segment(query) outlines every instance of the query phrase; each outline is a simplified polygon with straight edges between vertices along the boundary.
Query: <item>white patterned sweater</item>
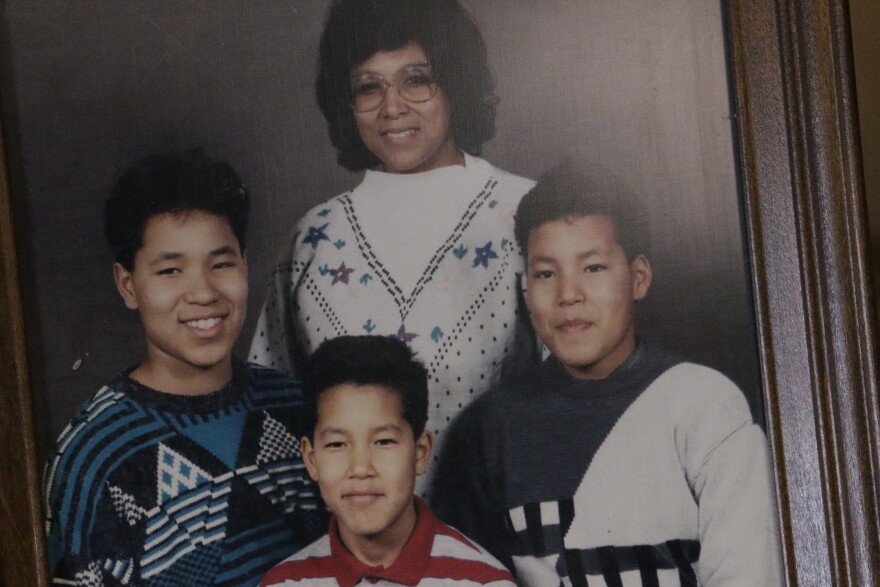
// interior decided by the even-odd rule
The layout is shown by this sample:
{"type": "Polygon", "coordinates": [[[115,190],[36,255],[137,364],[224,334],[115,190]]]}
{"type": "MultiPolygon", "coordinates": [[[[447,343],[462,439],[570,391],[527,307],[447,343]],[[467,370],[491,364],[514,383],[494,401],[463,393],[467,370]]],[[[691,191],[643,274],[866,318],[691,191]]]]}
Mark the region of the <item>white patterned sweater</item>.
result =
{"type": "MultiPolygon", "coordinates": [[[[308,211],[299,222],[273,272],[248,359],[296,375],[303,361],[323,340],[346,334],[395,335],[409,344],[429,371],[429,428],[435,436],[435,458],[440,455],[446,426],[464,406],[498,380],[504,358],[512,351],[517,330],[517,275],[522,269],[522,257],[514,238],[514,214],[520,198],[535,184],[530,180],[501,171],[481,159],[465,155],[465,166],[450,166],[418,174],[392,174],[369,170],[358,187],[308,211]]],[[[430,480],[423,476],[416,491],[423,492],[430,480]]]]}

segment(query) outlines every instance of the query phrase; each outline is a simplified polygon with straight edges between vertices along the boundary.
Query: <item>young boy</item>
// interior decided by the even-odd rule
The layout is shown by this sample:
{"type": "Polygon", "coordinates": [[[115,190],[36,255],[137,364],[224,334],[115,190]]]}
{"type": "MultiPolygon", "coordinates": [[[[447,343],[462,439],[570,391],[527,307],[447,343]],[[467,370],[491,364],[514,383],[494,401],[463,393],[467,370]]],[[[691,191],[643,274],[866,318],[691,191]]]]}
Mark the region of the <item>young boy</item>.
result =
{"type": "Polygon", "coordinates": [[[192,152],[188,157],[147,156],[122,174],[105,206],[105,231],[116,261],[113,266],[115,282],[127,308],[138,310],[146,338],[146,352],[142,362],[119,375],[87,402],[60,437],[46,468],[45,489],[50,568],[56,584],[91,586],[256,585],[267,569],[321,534],[327,517],[302,461],[297,438],[303,433],[300,386],[275,371],[249,365],[232,358],[231,349],[243,325],[248,289],[244,252],[249,194],[232,168],[192,152]]]}
{"type": "Polygon", "coordinates": [[[481,399],[461,422],[449,454],[456,454],[438,470],[434,505],[442,520],[460,525],[503,560],[512,560],[520,584],[530,586],[713,585],[772,586],[781,585],[780,551],[770,467],[765,437],[753,420],[742,392],[719,372],[685,361],[636,338],[635,303],[647,295],[653,276],[644,245],[646,230],[634,203],[611,184],[596,187],[564,165],[548,174],[521,200],[516,215],[516,234],[526,257],[526,301],[533,325],[552,356],[521,379],[505,382],[481,399]]]}
{"type": "Polygon", "coordinates": [[[388,336],[344,336],[324,342],[307,362],[304,383],[308,413],[313,419],[301,444],[308,471],[333,514],[328,534],[274,568],[261,583],[266,587],[379,585],[388,586],[490,585],[494,587],[513,587],[511,575],[500,563],[454,529],[439,522],[421,499],[413,495],[416,477],[424,473],[431,458],[432,437],[426,426],[428,402],[427,373],[404,343],[388,336]]]}

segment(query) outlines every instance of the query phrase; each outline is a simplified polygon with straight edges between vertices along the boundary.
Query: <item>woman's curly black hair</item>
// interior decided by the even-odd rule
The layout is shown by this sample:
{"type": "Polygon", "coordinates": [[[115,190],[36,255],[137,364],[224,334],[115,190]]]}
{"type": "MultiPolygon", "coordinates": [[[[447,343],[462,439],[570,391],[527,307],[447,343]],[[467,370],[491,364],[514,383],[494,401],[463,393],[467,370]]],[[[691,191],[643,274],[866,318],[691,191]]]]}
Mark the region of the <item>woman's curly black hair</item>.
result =
{"type": "Polygon", "coordinates": [[[497,103],[484,40],[479,29],[469,13],[455,0],[334,0],[328,11],[325,27],[321,37],[316,90],[317,101],[328,123],[330,138],[337,151],[339,164],[353,172],[376,167],[381,163],[366,147],[361,140],[350,105],[350,74],[353,69],[380,51],[395,51],[413,42],[425,52],[437,82],[449,100],[451,111],[451,131],[457,147],[473,155],[478,155],[483,144],[494,135],[495,107],[497,103]]]}

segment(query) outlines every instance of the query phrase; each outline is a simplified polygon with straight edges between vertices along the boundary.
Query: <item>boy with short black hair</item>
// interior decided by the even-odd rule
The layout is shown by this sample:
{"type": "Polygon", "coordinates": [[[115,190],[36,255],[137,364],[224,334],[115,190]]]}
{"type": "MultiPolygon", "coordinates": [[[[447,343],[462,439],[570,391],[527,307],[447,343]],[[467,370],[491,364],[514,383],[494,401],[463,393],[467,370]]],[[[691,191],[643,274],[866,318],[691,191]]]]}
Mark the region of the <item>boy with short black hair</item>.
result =
{"type": "Polygon", "coordinates": [[[343,336],[323,342],[308,361],[304,378],[306,401],[312,421],[301,443],[306,464],[332,514],[329,533],[271,570],[262,583],[264,587],[326,586],[353,587],[357,585],[397,586],[484,585],[495,587],[513,587],[511,574],[497,561],[457,531],[436,520],[423,500],[413,495],[416,476],[424,473],[430,461],[433,438],[425,428],[428,412],[427,372],[404,343],[394,338],[375,336],[343,336]]]}
{"type": "Polygon", "coordinates": [[[587,180],[566,164],[551,171],[522,199],[516,214],[516,233],[526,256],[526,301],[534,327],[552,356],[521,379],[507,381],[479,400],[460,422],[446,460],[438,470],[434,506],[443,520],[463,527],[503,560],[513,561],[519,583],[526,586],[569,585],[724,585],[773,586],[781,584],[780,549],[766,437],[753,421],[743,394],[730,380],[712,369],[688,362],[636,338],[635,303],[646,296],[653,276],[642,242],[646,231],[633,200],[616,183],[587,180]]]}
{"type": "Polygon", "coordinates": [[[232,347],[242,329],[247,301],[247,266],[244,254],[249,196],[233,168],[193,152],[184,157],[153,155],[140,160],[122,174],[105,206],[105,232],[116,261],[113,268],[117,288],[127,307],[138,311],[145,332],[146,354],[139,364],[123,372],[88,401],[58,439],[45,472],[45,488],[50,570],[56,584],[91,586],[132,585],[255,585],[268,568],[317,537],[327,517],[302,461],[297,440],[303,429],[300,385],[276,371],[243,363],[232,357],[232,347]]]}

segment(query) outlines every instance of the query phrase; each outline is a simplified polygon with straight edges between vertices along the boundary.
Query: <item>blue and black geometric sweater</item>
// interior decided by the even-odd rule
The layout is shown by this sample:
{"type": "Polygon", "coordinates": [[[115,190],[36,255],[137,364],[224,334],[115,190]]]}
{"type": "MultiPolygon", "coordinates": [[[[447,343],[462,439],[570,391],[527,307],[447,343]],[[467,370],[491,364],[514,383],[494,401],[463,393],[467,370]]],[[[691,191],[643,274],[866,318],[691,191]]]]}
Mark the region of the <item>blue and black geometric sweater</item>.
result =
{"type": "Polygon", "coordinates": [[[126,371],[96,393],[84,406],[61,435],[50,456],[44,479],[51,574],[56,584],[91,586],[256,586],[266,570],[326,532],[328,517],[318,492],[305,470],[298,443],[303,434],[301,391],[297,383],[278,372],[234,360],[232,381],[222,389],[207,395],[185,396],[157,392],[132,380],[126,371]]]}

